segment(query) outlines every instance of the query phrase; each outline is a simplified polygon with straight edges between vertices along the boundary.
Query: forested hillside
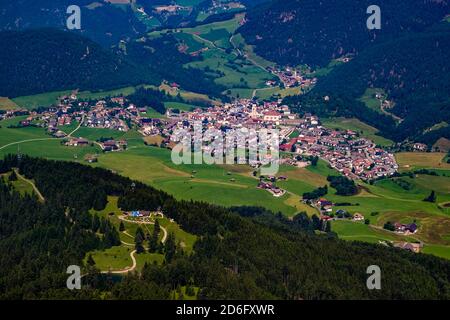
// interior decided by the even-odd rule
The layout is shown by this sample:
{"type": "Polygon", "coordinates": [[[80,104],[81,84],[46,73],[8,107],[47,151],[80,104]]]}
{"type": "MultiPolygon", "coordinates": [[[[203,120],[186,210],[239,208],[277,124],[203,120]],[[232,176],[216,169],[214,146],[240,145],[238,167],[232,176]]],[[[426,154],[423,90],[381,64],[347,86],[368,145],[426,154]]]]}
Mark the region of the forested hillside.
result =
{"type": "Polygon", "coordinates": [[[66,21],[69,16],[66,12],[67,8],[71,5],[78,5],[81,9],[81,30],[74,31],[92,39],[97,42],[106,46],[117,44],[119,40],[137,36],[141,33],[145,32],[146,28],[136,17],[129,7],[118,7],[104,1],[80,0],[41,0],[37,1],[33,0],[20,0],[14,1],[2,0],[0,3],[0,30],[20,30],[32,28],[52,27],[67,30],[66,25],[66,21]]]}
{"type": "Polygon", "coordinates": [[[298,112],[313,112],[323,116],[337,116],[356,117],[380,130],[380,134],[398,142],[406,139],[424,142],[431,146],[440,137],[450,137],[450,130],[446,126],[430,132],[433,125],[450,121],[449,105],[450,79],[449,65],[450,57],[450,24],[443,20],[450,10],[449,1],[392,1],[386,0],[376,3],[381,9],[381,30],[368,30],[366,26],[367,7],[373,3],[369,1],[329,0],[319,2],[310,0],[277,1],[255,8],[248,13],[248,22],[238,30],[243,34],[247,42],[256,46],[254,51],[268,59],[286,65],[306,64],[316,70],[327,66],[336,59],[346,56],[351,57],[349,62],[340,64],[320,75],[317,86],[308,95],[301,97],[290,97],[284,100],[298,112]],[[382,91],[390,105],[388,109],[376,108],[370,109],[360,100],[370,88],[382,91]],[[324,101],[325,95],[331,99],[324,101]]]}
{"type": "Polygon", "coordinates": [[[449,11],[449,4],[448,0],[438,1],[419,0],[403,1],[381,0],[376,3],[381,9],[382,19],[381,30],[368,30],[366,26],[366,20],[369,16],[366,12],[367,7],[375,3],[369,0],[356,1],[352,0],[276,0],[249,11],[247,15],[248,22],[239,29],[249,44],[257,46],[254,51],[265,58],[283,65],[290,65],[307,64],[313,67],[326,66],[331,60],[350,53],[356,54],[369,45],[378,43],[405,33],[421,31],[441,20],[449,11]]]}
{"type": "Polygon", "coordinates": [[[153,84],[159,83],[159,79],[152,78],[150,73],[130,62],[126,59],[118,56],[103,48],[94,42],[73,33],[60,31],[53,29],[38,29],[26,31],[10,31],[0,32],[0,41],[2,45],[0,57],[0,96],[14,97],[51,91],[76,89],[87,90],[109,89],[124,86],[146,83],[153,84]]]}
{"type": "MultiPolygon", "coordinates": [[[[332,96],[344,95],[356,100],[364,94],[367,88],[381,88],[387,95],[389,100],[394,101],[394,106],[390,111],[404,120],[396,127],[383,128],[382,134],[395,140],[400,141],[410,137],[419,139],[423,132],[434,125],[443,121],[450,122],[450,24],[445,23],[440,26],[421,34],[407,35],[398,39],[368,48],[349,63],[341,65],[320,81],[314,91],[332,96]]],[[[443,130],[441,135],[450,138],[449,133],[443,130]]]]}
{"type": "Polygon", "coordinates": [[[187,90],[223,98],[222,93],[226,88],[214,83],[214,77],[201,70],[193,68],[184,68],[183,65],[196,59],[178,50],[180,43],[171,34],[160,38],[137,41],[133,40],[124,44],[125,49],[112,51],[104,48],[90,40],[69,32],[59,31],[55,29],[37,29],[25,31],[10,31],[0,32],[0,39],[3,49],[0,53],[0,96],[15,97],[53,91],[77,89],[84,90],[104,90],[133,85],[144,84],[150,84],[159,85],[164,80],[177,83],[187,90]]]}
{"type": "Polygon", "coordinates": [[[0,162],[0,173],[8,172],[13,167],[18,167],[21,174],[34,181],[45,197],[45,204],[32,197],[20,197],[3,179],[0,183],[0,249],[9,255],[0,255],[0,297],[10,299],[67,298],[167,299],[176,286],[192,285],[200,288],[198,298],[203,299],[369,299],[450,299],[450,262],[439,258],[376,245],[340,241],[331,233],[316,235],[313,231],[318,228],[319,219],[300,214],[290,220],[262,209],[247,207],[227,209],[197,202],[177,201],[167,194],[102,169],[87,167],[75,163],[11,156],[0,162]],[[179,245],[175,245],[170,255],[166,251],[164,264],[146,265],[140,274],[123,277],[120,281],[107,281],[95,271],[95,266],[85,266],[83,271],[90,274],[83,279],[82,290],[73,292],[66,289],[66,267],[70,264],[81,264],[83,256],[88,250],[114,245],[116,231],[105,220],[102,227],[96,230],[94,218],[87,213],[89,207],[103,208],[107,194],[119,196],[118,204],[123,209],[156,210],[159,206],[168,217],[175,219],[184,230],[199,236],[191,255],[187,255],[179,245]],[[366,290],[366,268],[373,263],[381,267],[383,284],[381,290],[366,290]]]}
{"type": "Polygon", "coordinates": [[[179,50],[181,43],[171,34],[169,33],[155,39],[145,38],[127,43],[124,52],[124,56],[135,62],[140,66],[144,66],[150,70],[152,74],[156,74],[161,79],[177,83],[185,90],[201,93],[218,97],[223,95],[221,94],[226,88],[214,82],[214,76],[196,68],[187,68],[182,65],[202,58],[200,57],[194,57],[179,50]]]}

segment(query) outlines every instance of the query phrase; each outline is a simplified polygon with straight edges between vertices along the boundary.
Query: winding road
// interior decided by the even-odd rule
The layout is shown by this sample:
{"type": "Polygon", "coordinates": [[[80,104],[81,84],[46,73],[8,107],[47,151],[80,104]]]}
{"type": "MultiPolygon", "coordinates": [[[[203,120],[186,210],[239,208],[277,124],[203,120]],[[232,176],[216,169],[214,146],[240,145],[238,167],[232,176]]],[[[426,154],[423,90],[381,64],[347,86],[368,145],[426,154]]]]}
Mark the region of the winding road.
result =
{"type": "MultiPolygon", "coordinates": [[[[132,266],[121,270],[111,271],[101,271],[102,274],[122,274],[130,272],[136,269],[137,265],[137,262],[135,257],[136,251],[137,250],[135,250],[130,253],[130,256],[133,264],[132,265],[132,266]]],[[[135,222],[127,220],[122,216],[119,216],[119,219],[129,223],[143,224],[146,225],[148,224],[153,225],[155,224],[151,222],[135,222]]],[[[159,226],[163,232],[163,237],[161,241],[163,244],[167,241],[168,234],[167,230],[163,226],[159,226]]],[[[120,242],[124,245],[134,247],[134,244],[123,241],[120,242]]],[[[132,238],[132,237],[128,232],[124,231],[123,233],[132,238]]]]}
{"type": "MultiPolygon", "coordinates": [[[[45,141],[52,140],[59,140],[64,138],[57,138],[53,137],[51,138],[43,138],[29,139],[18,141],[12,142],[8,144],[1,146],[0,149],[1,150],[10,146],[11,146],[24,143],[31,142],[45,141]]],[[[75,132],[79,130],[81,126],[84,121],[84,115],[83,117],[79,124],[77,128],[75,128],[72,132],[67,135],[67,137],[71,137],[75,132]]]]}
{"type": "MultiPolygon", "coordinates": [[[[156,224],[153,222],[145,222],[143,221],[139,222],[127,220],[124,216],[119,216],[118,218],[123,221],[129,223],[133,223],[147,225],[147,224],[152,225],[156,224]]],[[[167,229],[160,225],[160,228],[163,232],[163,236],[161,242],[164,244],[166,241],[168,236],[168,232],[167,229]]],[[[126,234],[131,237],[133,237],[127,233],[126,234]]]]}
{"type": "Polygon", "coordinates": [[[131,267],[122,270],[112,271],[101,271],[102,274],[120,274],[127,273],[132,271],[136,268],[137,264],[137,262],[135,256],[136,250],[135,250],[131,252],[130,255],[131,258],[133,263],[131,267]]]}

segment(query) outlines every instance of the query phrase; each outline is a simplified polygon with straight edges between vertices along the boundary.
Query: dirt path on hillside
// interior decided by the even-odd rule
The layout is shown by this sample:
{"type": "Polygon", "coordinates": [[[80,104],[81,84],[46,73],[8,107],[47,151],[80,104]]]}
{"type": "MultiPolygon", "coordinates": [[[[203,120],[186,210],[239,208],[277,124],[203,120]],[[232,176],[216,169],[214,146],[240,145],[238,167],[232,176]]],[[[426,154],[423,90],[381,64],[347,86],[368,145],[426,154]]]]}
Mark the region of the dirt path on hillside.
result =
{"type": "Polygon", "coordinates": [[[395,120],[399,122],[400,124],[403,120],[403,119],[392,113],[388,111],[387,111],[385,107],[383,107],[383,101],[381,101],[380,104],[380,109],[382,112],[383,113],[391,117],[395,120]]]}
{"type": "Polygon", "coordinates": [[[45,200],[45,199],[39,190],[34,183],[34,182],[26,178],[19,173],[18,170],[14,169],[13,169],[16,174],[19,178],[20,179],[31,185],[36,194],[41,201],[44,202],[45,200]]]}
{"type": "MultiPolygon", "coordinates": [[[[142,221],[138,222],[128,220],[123,216],[118,216],[119,219],[123,221],[128,223],[132,223],[146,225],[153,225],[156,223],[152,222],[146,222],[142,221]]],[[[166,228],[160,225],[160,227],[163,232],[163,237],[161,241],[164,244],[166,241],[168,236],[168,232],[166,228]]],[[[123,232],[127,235],[131,237],[133,237],[127,233],[123,232]]]]}
{"type": "Polygon", "coordinates": [[[136,268],[137,264],[137,262],[135,256],[136,250],[135,250],[130,253],[131,260],[132,258],[132,263],[133,263],[131,267],[120,270],[112,271],[103,271],[100,273],[105,274],[110,274],[108,273],[115,274],[120,274],[127,273],[132,271],[136,268]]]}
{"type": "Polygon", "coordinates": [[[79,124],[76,129],[75,129],[66,136],[68,137],[72,137],[72,136],[75,132],[79,130],[82,125],[84,121],[84,115],[83,115],[81,120],[79,124]]]}

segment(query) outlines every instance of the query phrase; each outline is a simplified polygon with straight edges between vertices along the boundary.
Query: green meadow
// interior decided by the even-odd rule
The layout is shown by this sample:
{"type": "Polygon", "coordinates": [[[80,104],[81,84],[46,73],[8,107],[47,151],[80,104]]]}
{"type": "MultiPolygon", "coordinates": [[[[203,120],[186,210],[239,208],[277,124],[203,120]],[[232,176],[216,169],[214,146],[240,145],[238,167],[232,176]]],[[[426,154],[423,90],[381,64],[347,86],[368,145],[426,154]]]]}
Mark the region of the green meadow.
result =
{"type": "MultiPolygon", "coordinates": [[[[7,128],[10,126],[14,126],[19,124],[19,122],[26,119],[26,116],[22,116],[0,121],[0,148],[6,145],[10,143],[14,143],[18,141],[34,139],[41,139],[52,138],[45,133],[44,129],[40,128],[33,127],[19,128],[7,128]]],[[[0,149],[1,153],[4,149],[0,149]]]]}
{"type": "Polygon", "coordinates": [[[188,66],[194,67],[219,74],[219,76],[215,81],[216,83],[221,84],[230,89],[238,88],[247,89],[255,89],[265,87],[265,82],[269,80],[273,80],[274,76],[268,72],[256,66],[245,59],[229,53],[216,49],[210,49],[202,54],[204,60],[189,63],[188,66]]]}
{"type": "Polygon", "coordinates": [[[236,50],[238,50],[246,56],[249,60],[253,61],[258,65],[264,68],[270,67],[274,67],[275,63],[269,61],[261,57],[254,53],[254,47],[247,44],[244,38],[241,34],[237,33],[239,34],[234,34],[232,38],[230,38],[230,42],[236,50]]]}
{"type": "Polygon", "coordinates": [[[399,241],[406,240],[402,237],[390,232],[373,228],[369,225],[367,225],[362,222],[356,222],[345,220],[332,221],[332,230],[337,233],[341,239],[352,241],[360,241],[372,243],[376,243],[394,241],[399,241]]]}
{"type": "MultiPolygon", "coordinates": [[[[32,109],[41,106],[49,106],[57,103],[59,98],[66,95],[70,95],[72,92],[72,90],[67,90],[61,91],[50,92],[39,94],[14,98],[11,100],[16,104],[21,107],[28,109],[32,109]]],[[[94,92],[88,91],[83,91],[78,93],[78,97],[81,99],[99,99],[104,98],[109,96],[126,95],[132,94],[135,90],[135,87],[126,87],[113,90],[105,91],[98,91],[94,92]]]]}
{"type": "Polygon", "coordinates": [[[198,107],[193,104],[191,104],[176,102],[164,102],[164,107],[165,105],[166,109],[177,109],[181,111],[191,111],[196,108],[198,107]]]}
{"type": "Polygon", "coordinates": [[[426,168],[427,169],[450,170],[450,164],[444,161],[446,154],[437,152],[433,153],[423,152],[403,152],[395,154],[396,158],[399,165],[399,171],[407,171],[426,168]]]}
{"type": "Polygon", "coordinates": [[[271,98],[274,97],[279,98],[283,98],[287,96],[292,96],[302,94],[303,90],[299,87],[288,88],[272,87],[267,87],[269,88],[256,89],[255,96],[257,98],[262,100],[266,100],[271,98]]]}
{"type": "Polygon", "coordinates": [[[183,32],[179,32],[174,34],[177,39],[181,41],[187,46],[187,50],[186,51],[187,53],[191,53],[196,52],[204,48],[205,46],[204,47],[205,42],[201,41],[198,41],[198,38],[194,38],[194,35],[189,33],[183,32]]]}
{"type": "Polygon", "coordinates": [[[125,152],[119,153],[111,153],[101,156],[97,165],[103,167],[112,169],[119,173],[150,184],[173,195],[177,198],[187,200],[194,199],[226,206],[247,205],[262,205],[274,211],[280,211],[289,215],[295,213],[295,209],[284,202],[290,197],[286,195],[278,199],[274,198],[269,192],[256,188],[258,181],[251,176],[251,170],[247,169],[247,173],[233,172],[227,166],[211,165],[174,165],[171,160],[171,154],[170,150],[153,147],[136,147],[125,152]]]}
{"type": "Polygon", "coordinates": [[[434,255],[442,258],[449,259],[450,259],[450,248],[449,246],[431,245],[427,245],[429,246],[425,246],[422,252],[428,254],[434,255]]]}
{"type": "Polygon", "coordinates": [[[58,91],[39,94],[27,96],[17,97],[12,99],[15,103],[21,107],[28,109],[32,109],[41,106],[49,106],[56,103],[59,97],[70,94],[73,91],[69,90],[63,91],[58,91]]]}
{"type": "Polygon", "coordinates": [[[183,32],[193,34],[197,36],[197,39],[204,39],[212,43],[217,47],[225,49],[231,46],[229,39],[239,26],[239,22],[243,16],[239,14],[234,18],[229,20],[211,23],[209,24],[197,26],[193,28],[187,28],[183,29],[182,28],[183,32]]]}
{"type": "MultiPolygon", "coordinates": [[[[2,109],[2,105],[9,105],[11,109],[13,106],[17,106],[31,110],[32,109],[37,107],[42,106],[46,107],[57,103],[59,98],[63,96],[70,95],[75,89],[73,90],[67,90],[50,92],[27,96],[16,97],[16,98],[6,100],[6,98],[0,98],[0,110],[2,109]]],[[[134,93],[139,86],[130,86],[111,90],[101,91],[81,91],[77,93],[78,98],[83,100],[90,99],[99,99],[116,96],[122,95],[126,96],[134,93]]],[[[145,87],[152,87],[154,86],[142,85],[145,87]]]]}
{"type": "Polygon", "coordinates": [[[5,181],[9,181],[13,187],[15,191],[19,192],[21,195],[30,194],[30,195],[34,193],[34,190],[31,184],[23,179],[22,180],[19,176],[18,179],[14,181],[10,181],[8,180],[11,174],[11,172],[7,172],[9,173],[0,174],[0,179],[4,179],[5,181]]]}
{"type": "Polygon", "coordinates": [[[385,92],[381,89],[377,88],[367,88],[364,94],[358,99],[362,102],[369,108],[380,113],[382,113],[380,100],[375,97],[376,93],[380,94],[385,97],[386,96],[385,92]]]}

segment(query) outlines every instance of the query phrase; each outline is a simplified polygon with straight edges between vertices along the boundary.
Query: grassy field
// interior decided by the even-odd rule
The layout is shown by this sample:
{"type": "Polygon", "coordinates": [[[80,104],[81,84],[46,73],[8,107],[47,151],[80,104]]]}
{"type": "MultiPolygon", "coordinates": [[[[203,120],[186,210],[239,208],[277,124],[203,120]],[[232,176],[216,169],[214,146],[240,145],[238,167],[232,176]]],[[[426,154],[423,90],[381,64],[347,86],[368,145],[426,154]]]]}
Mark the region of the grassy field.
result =
{"type": "Polygon", "coordinates": [[[375,97],[376,93],[380,94],[385,97],[386,96],[385,92],[381,89],[377,88],[367,88],[365,92],[361,98],[359,100],[362,102],[369,108],[380,113],[382,113],[381,107],[380,100],[375,97]]]}
{"type": "Polygon", "coordinates": [[[335,59],[335,60],[330,61],[330,63],[326,66],[318,69],[314,71],[314,76],[319,77],[317,78],[323,77],[327,75],[332,71],[338,66],[343,64],[343,62],[335,59]]]}
{"type": "Polygon", "coordinates": [[[99,270],[104,271],[115,271],[124,269],[132,266],[132,262],[130,254],[134,249],[132,247],[118,246],[103,250],[94,251],[89,253],[93,258],[96,266],[99,270]]]}
{"type": "Polygon", "coordinates": [[[414,170],[424,168],[432,168],[450,170],[450,164],[443,161],[446,155],[445,153],[437,153],[415,152],[402,152],[396,154],[396,159],[399,165],[399,169],[402,171],[414,170]]]}
{"type": "Polygon", "coordinates": [[[338,234],[341,239],[352,241],[360,241],[372,243],[377,243],[385,241],[397,241],[408,240],[402,237],[390,232],[376,229],[372,227],[361,222],[356,222],[345,220],[338,220],[332,222],[332,230],[338,234]]]}
{"type": "Polygon", "coordinates": [[[174,34],[176,38],[183,42],[187,47],[186,53],[190,53],[197,52],[205,47],[204,42],[200,41],[195,38],[193,34],[188,33],[184,32],[179,32],[174,34]]]}
{"type": "Polygon", "coordinates": [[[220,103],[210,98],[206,95],[188,91],[175,89],[166,84],[161,84],[158,88],[159,90],[163,91],[172,96],[177,96],[178,94],[189,104],[196,105],[196,103],[206,104],[210,104],[212,105],[220,103]]]}
{"type": "MultiPolygon", "coordinates": [[[[59,160],[83,161],[85,154],[92,154],[101,153],[100,147],[92,143],[88,146],[84,147],[69,147],[62,145],[61,140],[54,138],[47,134],[44,128],[36,127],[14,128],[8,128],[9,125],[16,125],[26,116],[0,121],[0,157],[10,153],[16,153],[18,152],[31,155],[59,160]]],[[[126,132],[120,132],[115,130],[96,128],[81,127],[73,136],[86,138],[92,142],[104,137],[118,139],[122,138],[128,141],[129,147],[133,147],[136,144],[142,145],[143,142],[142,137],[137,131],[133,130],[126,132]]],[[[68,133],[74,130],[79,125],[74,121],[71,125],[63,126],[60,129],[68,133]]]]}
{"type": "Polygon", "coordinates": [[[73,91],[69,90],[63,91],[58,91],[39,94],[35,95],[19,97],[12,99],[15,103],[21,107],[28,109],[32,109],[41,106],[49,106],[53,104],[57,103],[58,98],[65,95],[68,95],[73,91]]]}
{"type": "Polygon", "coordinates": [[[119,96],[121,95],[126,96],[131,94],[135,92],[136,91],[136,87],[128,86],[130,87],[126,87],[113,90],[103,91],[92,92],[90,91],[83,91],[78,94],[79,99],[101,99],[107,97],[119,96]]]}
{"type": "Polygon", "coordinates": [[[152,108],[147,108],[147,111],[145,113],[141,113],[142,116],[150,118],[158,119],[162,119],[167,118],[165,114],[162,114],[158,112],[152,108]]]}
{"type": "Polygon", "coordinates": [[[235,16],[235,18],[225,21],[216,22],[209,24],[202,25],[192,28],[187,28],[183,29],[184,32],[196,35],[198,40],[205,39],[210,42],[212,42],[215,46],[226,49],[231,46],[229,39],[239,26],[239,21],[241,21],[243,17],[242,13],[235,16]]]}
{"type": "Polygon", "coordinates": [[[198,107],[193,104],[189,104],[177,102],[164,102],[165,107],[168,109],[177,109],[181,111],[190,111],[198,107]]]}
{"type": "MultiPolygon", "coordinates": [[[[308,192],[319,186],[328,185],[329,193],[324,197],[339,205],[333,210],[343,209],[351,213],[362,213],[369,221],[369,225],[344,220],[334,221],[331,228],[344,240],[363,241],[375,243],[382,241],[414,241],[419,240],[425,243],[425,252],[444,257],[450,256],[450,208],[444,208],[442,204],[450,202],[450,177],[443,176],[416,175],[412,178],[408,177],[393,178],[381,180],[372,185],[359,182],[362,187],[360,192],[354,196],[348,197],[335,195],[336,191],[326,182],[326,176],[338,174],[329,168],[325,162],[320,161],[316,167],[298,168],[282,167],[279,173],[289,178],[284,182],[278,182],[279,186],[300,197],[304,192],[308,192]],[[407,237],[383,230],[383,226],[387,221],[409,223],[416,222],[419,226],[419,232],[413,236],[407,237]],[[436,203],[423,202],[423,199],[430,194],[431,190],[435,190],[437,197],[436,203]],[[406,183],[398,183],[399,179],[406,181],[406,183]],[[408,190],[403,189],[402,186],[408,185],[408,190]]],[[[303,205],[303,207],[297,207],[297,211],[305,211],[309,214],[317,213],[313,208],[303,205]]],[[[298,204],[294,200],[293,204],[298,204]]]]}
{"type": "MultiPolygon", "coordinates": [[[[19,141],[31,139],[37,139],[52,138],[41,128],[32,127],[20,128],[8,128],[8,126],[13,125],[13,126],[19,124],[20,121],[26,119],[26,116],[22,116],[0,121],[0,148],[8,144],[13,143],[19,141]]],[[[0,149],[1,153],[4,149],[0,149]]]]}
{"type": "Polygon", "coordinates": [[[450,246],[450,216],[444,215],[430,215],[424,212],[410,212],[406,213],[394,212],[388,212],[378,218],[376,224],[381,227],[388,221],[396,221],[404,223],[409,223],[416,222],[419,227],[418,232],[413,236],[424,242],[433,244],[450,246]]]}
{"type": "Polygon", "coordinates": [[[261,57],[254,53],[254,47],[249,45],[245,43],[245,40],[241,34],[235,34],[230,40],[230,41],[234,47],[235,48],[240,51],[245,55],[247,56],[247,58],[253,61],[257,64],[264,68],[270,67],[274,67],[275,63],[269,61],[261,57]]]}
{"type": "Polygon", "coordinates": [[[428,245],[424,247],[422,252],[428,254],[434,255],[440,257],[450,260],[450,246],[430,245],[428,245]]]}
{"type": "Polygon", "coordinates": [[[0,174],[0,179],[4,179],[4,181],[7,181],[11,183],[15,191],[19,192],[21,195],[30,194],[34,193],[34,190],[31,184],[24,180],[19,178],[15,181],[8,181],[10,174],[11,176],[11,172],[7,172],[9,173],[0,174]]]}
{"type": "Polygon", "coordinates": [[[272,97],[283,98],[289,96],[297,95],[302,94],[303,91],[300,87],[288,88],[273,87],[269,87],[269,88],[258,89],[256,90],[256,94],[255,96],[259,99],[265,100],[270,98],[272,97]]]}
{"type": "Polygon", "coordinates": [[[228,90],[224,93],[233,98],[251,99],[253,95],[254,89],[244,88],[233,88],[228,90]]]}
{"type": "MultiPolygon", "coordinates": [[[[71,94],[72,90],[67,90],[63,91],[58,91],[39,94],[35,95],[18,97],[11,100],[17,105],[24,108],[31,109],[41,106],[49,106],[56,103],[60,97],[71,94]]],[[[99,99],[110,96],[122,95],[127,95],[131,94],[135,91],[135,87],[126,87],[114,90],[106,91],[100,91],[96,92],[84,91],[78,93],[78,97],[81,99],[99,99]]]]}
{"type": "Polygon", "coordinates": [[[169,150],[152,147],[138,147],[122,153],[104,154],[96,165],[112,169],[121,174],[146,182],[174,195],[179,199],[188,199],[200,200],[226,206],[245,205],[261,205],[275,211],[280,211],[289,215],[295,213],[295,208],[284,203],[288,196],[276,199],[268,192],[256,188],[257,180],[252,177],[250,173],[229,173],[229,169],[220,166],[198,165],[183,165],[177,166],[171,163],[169,150]]]}
{"type": "MultiPolygon", "coordinates": [[[[49,106],[58,102],[58,99],[63,96],[72,94],[72,90],[64,90],[60,91],[50,92],[39,94],[27,96],[17,97],[10,100],[10,101],[18,106],[28,109],[32,109],[41,106],[49,106]]],[[[84,91],[78,92],[78,99],[100,99],[108,97],[123,95],[129,95],[135,92],[137,87],[130,86],[112,90],[102,91],[84,91]]],[[[2,104],[2,98],[0,98],[0,111],[2,104]]],[[[143,85],[146,87],[153,87],[151,86],[143,85]]]]}
{"type": "Polygon", "coordinates": [[[375,128],[366,124],[355,118],[348,119],[346,118],[328,118],[326,119],[322,119],[321,121],[324,126],[335,129],[346,130],[351,130],[360,133],[362,136],[372,140],[377,144],[383,146],[391,146],[394,142],[381,136],[377,135],[378,130],[375,128]]]}
{"type": "Polygon", "coordinates": [[[220,73],[220,77],[215,80],[216,83],[221,84],[228,88],[236,88],[251,89],[264,88],[266,81],[275,79],[273,75],[249,62],[245,59],[240,58],[231,53],[229,54],[217,49],[210,49],[202,54],[203,60],[189,63],[188,66],[190,66],[205,70],[211,70],[216,73],[220,73]]]}
{"type": "Polygon", "coordinates": [[[53,140],[48,140],[28,142],[20,143],[20,145],[13,145],[0,150],[0,157],[9,153],[16,153],[19,151],[23,154],[29,154],[38,157],[43,157],[57,160],[78,161],[82,161],[86,154],[95,154],[100,152],[100,148],[96,145],[83,147],[68,147],[61,145],[61,141],[57,139],[51,139],[53,140]]]}
{"type": "Polygon", "coordinates": [[[11,110],[13,110],[19,108],[19,106],[13,101],[5,97],[0,97],[0,110],[6,111],[11,110]]]}

